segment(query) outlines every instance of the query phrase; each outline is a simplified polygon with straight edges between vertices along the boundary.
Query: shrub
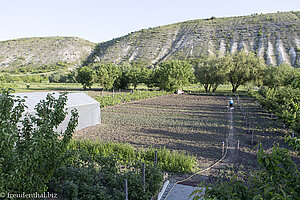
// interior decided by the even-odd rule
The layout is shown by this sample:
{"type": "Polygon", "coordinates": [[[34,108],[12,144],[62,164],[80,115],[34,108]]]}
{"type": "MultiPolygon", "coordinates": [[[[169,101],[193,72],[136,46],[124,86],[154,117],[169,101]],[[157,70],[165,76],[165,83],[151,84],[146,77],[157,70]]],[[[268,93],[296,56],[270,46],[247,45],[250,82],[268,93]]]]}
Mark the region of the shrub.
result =
{"type": "Polygon", "coordinates": [[[50,179],[54,170],[62,165],[67,155],[67,146],[77,125],[78,116],[77,112],[73,110],[67,129],[63,132],[56,132],[55,129],[65,118],[67,113],[64,108],[67,100],[66,94],[61,94],[57,100],[50,93],[46,99],[37,104],[35,108],[35,115],[28,114],[24,115],[25,108],[24,101],[12,95],[10,90],[4,90],[0,96],[0,151],[1,155],[0,162],[0,190],[12,193],[31,193],[36,192],[41,193],[47,190],[46,185],[50,179]]]}

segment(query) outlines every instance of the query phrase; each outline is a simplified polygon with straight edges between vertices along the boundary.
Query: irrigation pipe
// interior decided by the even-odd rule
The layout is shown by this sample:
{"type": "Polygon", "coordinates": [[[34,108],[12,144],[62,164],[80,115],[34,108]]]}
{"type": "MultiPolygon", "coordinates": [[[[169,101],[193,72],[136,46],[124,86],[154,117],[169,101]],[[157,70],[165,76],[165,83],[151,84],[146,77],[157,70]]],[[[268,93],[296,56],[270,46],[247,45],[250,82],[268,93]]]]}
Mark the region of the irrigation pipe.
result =
{"type": "MultiPolygon", "coordinates": [[[[182,182],[186,181],[190,179],[194,176],[198,174],[202,173],[208,170],[209,170],[221,162],[226,156],[228,151],[228,147],[230,135],[231,132],[233,127],[230,127],[229,131],[228,138],[226,140],[226,150],[224,156],[220,159],[210,166],[197,172],[186,178],[180,181],[175,182],[175,183],[167,194],[167,195],[164,200],[168,200],[167,199],[169,195],[176,185],[182,182]]],[[[235,144],[237,141],[233,139],[230,140],[233,140],[235,144]]],[[[230,126],[232,125],[232,120],[231,118],[230,126]]],[[[229,111],[232,112],[232,110],[229,111]]]]}

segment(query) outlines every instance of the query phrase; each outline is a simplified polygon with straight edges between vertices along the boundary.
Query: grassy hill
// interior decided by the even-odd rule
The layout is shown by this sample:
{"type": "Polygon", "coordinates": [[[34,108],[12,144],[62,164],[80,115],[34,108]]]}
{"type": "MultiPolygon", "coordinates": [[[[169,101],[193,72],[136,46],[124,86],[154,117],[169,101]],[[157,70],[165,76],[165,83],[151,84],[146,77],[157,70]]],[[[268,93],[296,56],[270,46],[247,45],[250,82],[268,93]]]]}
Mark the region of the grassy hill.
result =
{"type": "Polygon", "coordinates": [[[277,65],[283,62],[291,64],[294,66],[300,66],[300,12],[284,12],[282,13],[260,14],[239,17],[217,18],[204,19],[182,22],[174,24],[141,30],[110,41],[98,44],[95,50],[89,57],[87,62],[113,62],[118,63],[126,61],[130,62],[135,61],[142,61],[148,64],[154,64],[167,59],[182,59],[202,56],[219,53],[221,55],[241,50],[256,52],[258,56],[264,58],[267,64],[277,65]]]}
{"type": "Polygon", "coordinates": [[[16,68],[24,66],[33,66],[50,65],[58,63],[80,64],[82,60],[86,59],[87,56],[94,50],[95,44],[83,39],[74,37],[37,37],[33,38],[25,38],[13,40],[4,41],[0,42],[0,69],[9,69],[16,68]]]}
{"type": "Polygon", "coordinates": [[[0,69],[7,69],[16,68],[24,66],[30,66],[34,67],[44,65],[49,65],[59,63],[66,63],[74,65],[82,63],[87,63],[100,62],[104,63],[111,62],[115,63],[128,62],[141,62],[147,65],[154,65],[162,61],[169,59],[183,59],[216,54],[220,56],[242,50],[249,51],[254,51],[257,55],[265,60],[267,64],[277,65],[284,62],[300,68],[300,11],[294,12],[287,12],[264,14],[255,14],[248,16],[220,18],[199,19],[146,29],[130,33],[122,37],[98,44],[97,45],[86,40],[74,37],[55,37],[27,38],[0,42],[0,69]]]}

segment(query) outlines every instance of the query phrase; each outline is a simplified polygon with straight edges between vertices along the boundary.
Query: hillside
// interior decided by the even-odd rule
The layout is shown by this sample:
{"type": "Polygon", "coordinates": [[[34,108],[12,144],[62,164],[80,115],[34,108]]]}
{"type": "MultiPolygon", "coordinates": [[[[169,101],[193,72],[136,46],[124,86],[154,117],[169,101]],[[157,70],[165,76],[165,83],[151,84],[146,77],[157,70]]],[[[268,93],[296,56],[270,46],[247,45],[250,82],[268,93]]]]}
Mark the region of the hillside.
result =
{"type": "Polygon", "coordinates": [[[277,65],[283,62],[291,64],[294,66],[300,66],[300,12],[288,12],[265,14],[256,14],[249,16],[222,18],[214,18],[188,21],[134,32],[122,37],[114,39],[110,41],[98,44],[95,50],[89,57],[87,62],[113,62],[118,63],[126,61],[130,62],[135,61],[142,61],[148,64],[154,64],[167,59],[180,59],[197,57],[212,54],[221,54],[232,53],[239,50],[252,51],[256,52],[259,57],[264,58],[267,64],[277,65]]]}
{"type": "Polygon", "coordinates": [[[227,53],[231,53],[242,50],[249,51],[254,51],[257,55],[265,60],[267,64],[277,65],[284,62],[288,63],[296,67],[300,67],[300,11],[295,12],[288,12],[265,14],[255,14],[248,16],[221,18],[215,18],[194,20],[156,27],[133,32],[125,36],[101,43],[95,44],[86,40],[74,37],[52,37],[30,38],[19,39],[0,42],[0,69],[17,68],[23,66],[38,66],[62,62],[74,64],[100,62],[104,63],[111,62],[117,63],[126,62],[141,62],[147,65],[154,65],[162,61],[169,59],[179,59],[194,58],[211,54],[218,54],[221,56],[227,53]]]}
{"type": "Polygon", "coordinates": [[[27,38],[5,41],[0,42],[0,69],[17,68],[23,66],[38,66],[42,65],[55,64],[59,62],[62,62],[74,64],[79,64],[94,50],[95,44],[83,39],[74,37],[38,37],[34,38],[27,38]]]}

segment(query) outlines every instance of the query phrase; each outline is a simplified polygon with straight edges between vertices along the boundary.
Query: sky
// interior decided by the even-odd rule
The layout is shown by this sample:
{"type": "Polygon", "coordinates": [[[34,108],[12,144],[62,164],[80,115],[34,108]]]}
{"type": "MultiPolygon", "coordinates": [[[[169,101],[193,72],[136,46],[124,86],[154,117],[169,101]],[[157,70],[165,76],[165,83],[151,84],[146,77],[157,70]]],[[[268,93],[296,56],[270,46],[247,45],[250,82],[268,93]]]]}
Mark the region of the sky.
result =
{"type": "Polygon", "coordinates": [[[127,34],[138,30],[180,22],[195,19],[202,19],[212,17],[225,17],[249,15],[253,13],[273,13],[279,11],[300,11],[300,0],[211,0],[129,0],[0,0],[0,41],[19,38],[30,37],[61,36],[74,36],[86,39],[95,43],[107,41],[127,34]]]}

